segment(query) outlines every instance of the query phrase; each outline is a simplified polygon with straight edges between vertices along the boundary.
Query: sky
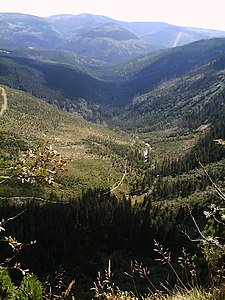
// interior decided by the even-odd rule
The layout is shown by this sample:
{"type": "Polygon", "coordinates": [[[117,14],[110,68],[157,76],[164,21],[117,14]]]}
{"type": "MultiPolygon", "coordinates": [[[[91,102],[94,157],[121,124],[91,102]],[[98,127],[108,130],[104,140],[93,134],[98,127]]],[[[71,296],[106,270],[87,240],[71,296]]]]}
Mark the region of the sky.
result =
{"type": "Polygon", "coordinates": [[[225,15],[224,11],[225,5],[225,0],[1,0],[0,12],[16,12],[45,17],[58,14],[79,14],[88,13],[107,16],[117,20],[133,22],[133,21],[162,22],[166,22],[175,25],[197,27],[202,28],[222,30],[225,31],[225,15]]]}

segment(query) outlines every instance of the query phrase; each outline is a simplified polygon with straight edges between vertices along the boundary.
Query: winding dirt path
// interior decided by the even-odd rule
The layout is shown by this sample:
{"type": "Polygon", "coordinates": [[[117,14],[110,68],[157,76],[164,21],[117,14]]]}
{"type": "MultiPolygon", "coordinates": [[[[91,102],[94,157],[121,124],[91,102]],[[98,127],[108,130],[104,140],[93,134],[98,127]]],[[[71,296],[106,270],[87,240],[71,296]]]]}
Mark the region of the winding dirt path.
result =
{"type": "Polygon", "coordinates": [[[3,99],[3,103],[0,109],[0,117],[2,117],[2,116],[6,110],[7,108],[7,96],[4,88],[0,87],[0,92],[3,99]]]}
{"type": "Polygon", "coordinates": [[[111,192],[117,189],[118,187],[119,189],[119,187],[122,183],[126,175],[126,168],[119,183],[114,187],[110,189],[110,193],[111,192]]]}

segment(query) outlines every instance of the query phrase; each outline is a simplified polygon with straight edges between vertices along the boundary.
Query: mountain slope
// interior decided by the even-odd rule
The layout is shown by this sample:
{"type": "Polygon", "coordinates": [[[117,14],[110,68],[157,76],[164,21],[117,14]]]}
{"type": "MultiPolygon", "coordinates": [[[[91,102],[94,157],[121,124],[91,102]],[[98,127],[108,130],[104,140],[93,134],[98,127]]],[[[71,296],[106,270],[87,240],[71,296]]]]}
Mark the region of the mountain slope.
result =
{"type": "Polygon", "coordinates": [[[168,80],[161,84],[150,92],[135,98],[130,105],[115,121],[118,125],[118,119],[128,128],[132,130],[149,131],[161,128],[168,128],[180,126],[186,126],[194,128],[204,124],[207,125],[214,121],[224,102],[225,92],[224,86],[225,82],[224,78],[225,70],[220,61],[224,61],[225,53],[217,59],[186,74],[175,79],[168,80]],[[219,68],[216,66],[219,64],[219,68]]]}
{"type": "Polygon", "coordinates": [[[63,15],[57,15],[51,16],[47,18],[47,21],[51,23],[54,28],[63,36],[67,39],[78,34],[82,34],[82,33],[90,30],[102,25],[102,24],[112,22],[115,20],[105,16],[100,16],[89,14],[83,14],[75,15],[69,14],[63,15]]]}
{"type": "Polygon", "coordinates": [[[144,41],[147,41],[153,49],[157,49],[168,48],[174,46],[176,41],[176,46],[180,46],[188,43],[203,39],[207,39],[215,37],[225,37],[225,32],[221,31],[207,29],[192,28],[186,27],[176,26],[163,22],[127,22],[115,20],[104,16],[93,15],[89,14],[82,14],[78,15],[59,15],[53,16],[48,19],[53,25],[61,34],[71,38],[71,36],[76,35],[102,25],[106,23],[112,23],[117,24],[122,27],[135,34],[139,38],[144,41]],[[74,31],[71,29],[74,28],[74,31]]]}
{"type": "MultiPolygon", "coordinates": [[[[206,33],[205,35],[200,32],[195,32],[194,30],[190,30],[184,27],[175,26],[171,25],[167,26],[161,30],[153,33],[150,33],[144,36],[144,39],[157,45],[161,47],[162,48],[169,48],[183,45],[188,44],[192,42],[207,38],[207,37],[206,33]]],[[[221,37],[223,36],[222,34],[221,37]]]]}
{"type": "Polygon", "coordinates": [[[4,13],[0,13],[0,29],[1,31],[0,36],[3,41],[7,41],[11,43],[14,48],[27,48],[31,47],[44,48],[53,48],[62,41],[61,37],[54,29],[53,31],[51,24],[43,18],[29,15],[22,14],[4,13]]]}
{"type": "Polygon", "coordinates": [[[59,46],[60,49],[65,50],[73,51],[81,55],[104,61],[110,63],[118,63],[123,62],[151,51],[152,49],[147,43],[139,39],[136,35],[129,31],[114,23],[106,23],[98,27],[93,28],[82,33],[77,35],[73,38],[59,46]]]}
{"type": "Polygon", "coordinates": [[[219,57],[225,50],[225,39],[212,39],[208,40],[204,40],[192,43],[187,45],[150,54],[129,62],[121,67],[116,69],[112,75],[116,78],[120,78],[127,90],[131,94],[127,97],[131,99],[135,96],[144,94],[152,90],[161,84],[173,78],[177,78],[184,75],[193,70],[219,57]]]}
{"type": "MultiPolygon", "coordinates": [[[[5,92],[8,100],[7,107],[0,119],[0,145],[1,161],[0,159],[1,171],[6,168],[6,165],[12,165],[15,159],[19,149],[26,149],[35,145],[48,143],[65,156],[69,157],[68,170],[60,180],[61,187],[59,188],[59,192],[73,194],[79,193],[83,190],[96,187],[103,188],[115,186],[120,180],[123,175],[125,162],[124,153],[127,153],[127,160],[130,160],[129,167],[132,171],[115,192],[129,191],[130,181],[135,171],[135,166],[131,156],[132,151],[139,151],[143,148],[142,144],[134,138],[122,132],[111,130],[105,126],[89,123],[79,116],[58,110],[56,107],[51,105],[24,92],[12,89],[5,86],[1,86],[5,92]],[[131,149],[131,143],[134,147],[131,149]]],[[[9,195],[7,196],[31,195],[35,192],[37,196],[43,195],[43,190],[32,190],[30,185],[18,186],[14,183],[7,185],[0,185],[0,196],[9,195]]],[[[0,100],[0,108],[3,106],[0,100]]],[[[49,190],[47,188],[46,193],[48,194],[49,190]]]]}
{"type": "Polygon", "coordinates": [[[83,98],[90,103],[112,103],[115,96],[109,94],[114,85],[94,77],[83,71],[79,67],[64,64],[40,61],[35,59],[31,59],[20,57],[8,56],[2,55],[0,58],[1,71],[0,69],[0,82],[12,87],[26,91],[37,97],[46,99],[52,103],[57,103],[63,107],[65,99],[69,99],[76,102],[79,98],[83,98]]]}

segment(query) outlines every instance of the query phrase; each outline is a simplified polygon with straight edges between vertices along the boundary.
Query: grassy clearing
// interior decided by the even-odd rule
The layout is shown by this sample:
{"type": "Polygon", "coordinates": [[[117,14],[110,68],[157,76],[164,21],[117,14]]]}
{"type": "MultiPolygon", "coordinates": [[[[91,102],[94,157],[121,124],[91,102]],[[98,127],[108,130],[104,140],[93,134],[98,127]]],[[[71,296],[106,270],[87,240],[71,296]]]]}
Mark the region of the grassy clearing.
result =
{"type": "Polygon", "coordinates": [[[152,148],[152,154],[156,157],[160,158],[165,157],[176,158],[178,155],[183,154],[193,147],[199,138],[204,132],[188,132],[180,131],[175,128],[174,129],[159,131],[155,131],[147,133],[141,135],[141,138],[150,144],[152,148]]]}

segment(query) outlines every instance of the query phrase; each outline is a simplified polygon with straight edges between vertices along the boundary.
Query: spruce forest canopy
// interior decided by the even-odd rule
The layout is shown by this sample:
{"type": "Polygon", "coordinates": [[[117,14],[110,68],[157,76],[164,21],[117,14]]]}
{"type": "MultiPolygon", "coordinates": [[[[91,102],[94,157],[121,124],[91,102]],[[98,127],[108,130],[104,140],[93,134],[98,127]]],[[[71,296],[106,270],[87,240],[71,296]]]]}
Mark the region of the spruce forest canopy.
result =
{"type": "MultiPolygon", "coordinates": [[[[198,248],[186,238],[179,228],[192,232],[192,223],[188,214],[189,206],[202,229],[206,224],[203,214],[204,209],[213,202],[220,201],[198,161],[203,164],[213,181],[225,189],[225,150],[214,140],[225,139],[225,32],[175,26],[165,23],[130,23],[114,20],[103,16],[87,15],[61,15],[43,18],[28,15],[0,13],[0,142],[0,194],[1,218],[9,218],[26,208],[26,213],[8,225],[7,231],[22,240],[37,240],[37,245],[27,248],[18,259],[30,268],[41,280],[61,267],[65,270],[66,280],[76,277],[78,298],[87,300],[94,296],[90,290],[98,271],[105,268],[110,257],[118,283],[123,283],[128,289],[132,289],[130,282],[122,273],[128,269],[130,260],[137,259],[149,265],[156,271],[153,280],[156,285],[167,271],[154,263],[153,239],[157,239],[177,256],[183,245],[198,256],[198,248]],[[66,167],[63,173],[56,173],[54,168],[49,169],[54,175],[54,185],[26,180],[22,183],[14,172],[18,170],[18,162],[28,150],[46,146],[56,150],[66,158],[66,167]]],[[[201,283],[207,285],[209,278],[201,276],[201,283]]],[[[2,253],[7,256],[7,250],[3,246],[2,253]]],[[[201,275],[206,268],[200,264],[201,275]]],[[[144,286],[140,284],[140,290],[144,292],[144,286]]]]}

